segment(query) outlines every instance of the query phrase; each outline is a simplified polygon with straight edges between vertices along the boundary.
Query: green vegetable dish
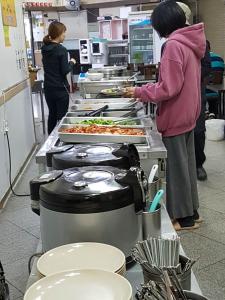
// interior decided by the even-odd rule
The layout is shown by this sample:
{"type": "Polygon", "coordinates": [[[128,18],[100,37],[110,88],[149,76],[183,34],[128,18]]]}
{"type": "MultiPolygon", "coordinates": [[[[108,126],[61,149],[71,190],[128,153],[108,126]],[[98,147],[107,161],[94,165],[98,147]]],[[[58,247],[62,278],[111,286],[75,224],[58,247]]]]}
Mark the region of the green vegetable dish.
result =
{"type": "Polygon", "coordinates": [[[88,120],[84,120],[80,122],[80,124],[91,125],[95,125],[93,124],[98,125],[136,125],[136,123],[135,122],[131,120],[132,121],[126,120],[128,121],[124,121],[118,124],[118,123],[113,121],[113,120],[96,119],[90,119],[88,120]]]}

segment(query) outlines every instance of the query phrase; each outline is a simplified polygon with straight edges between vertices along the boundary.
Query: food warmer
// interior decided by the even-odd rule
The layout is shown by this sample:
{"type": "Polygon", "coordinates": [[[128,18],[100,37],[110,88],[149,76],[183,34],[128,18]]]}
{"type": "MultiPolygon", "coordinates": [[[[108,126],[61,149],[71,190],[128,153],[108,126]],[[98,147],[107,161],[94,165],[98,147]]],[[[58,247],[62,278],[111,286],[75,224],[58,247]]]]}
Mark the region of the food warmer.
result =
{"type": "Polygon", "coordinates": [[[99,144],[83,144],[67,145],[59,147],[53,147],[47,154],[47,166],[54,169],[61,170],[70,168],[74,167],[93,166],[100,166],[98,165],[111,166],[116,167],[124,169],[128,169],[132,166],[140,166],[140,161],[139,156],[137,150],[135,146],[131,144],[114,144],[108,143],[106,144],[103,143],[99,144]]]}
{"type": "Polygon", "coordinates": [[[100,166],[91,166],[87,167],[74,168],[63,171],[51,171],[31,181],[30,186],[32,198],[40,202],[40,219],[41,233],[43,252],[61,245],[79,242],[96,242],[110,244],[122,250],[129,260],[131,249],[136,242],[141,239],[142,231],[141,213],[145,205],[145,201],[148,185],[147,180],[142,169],[137,167],[132,167],[128,170],[125,170],[112,167],[100,166]]]}
{"type": "MultiPolygon", "coordinates": [[[[47,162],[48,170],[62,170],[74,167],[95,166],[109,166],[116,167],[124,169],[128,169],[133,166],[140,167],[140,160],[139,155],[135,146],[131,144],[118,144],[108,143],[106,144],[102,143],[100,144],[90,144],[92,145],[84,144],[68,144],[56,147],[52,147],[46,154],[46,158],[47,162]]],[[[31,205],[32,211],[38,215],[40,215],[40,209],[39,202],[36,201],[36,199],[31,199],[31,205]]]]}

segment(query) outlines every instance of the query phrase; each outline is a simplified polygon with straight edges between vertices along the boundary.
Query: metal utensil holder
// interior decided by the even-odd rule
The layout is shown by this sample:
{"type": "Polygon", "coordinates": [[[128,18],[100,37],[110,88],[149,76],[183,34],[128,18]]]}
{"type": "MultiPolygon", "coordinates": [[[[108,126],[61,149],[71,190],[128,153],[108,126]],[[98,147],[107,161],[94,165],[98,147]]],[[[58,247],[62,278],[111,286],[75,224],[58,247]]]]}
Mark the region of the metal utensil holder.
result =
{"type": "Polygon", "coordinates": [[[161,190],[162,184],[162,182],[160,178],[156,177],[154,177],[154,179],[152,183],[148,184],[149,192],[148,191],[150,200],[151,202],[158,191],[160,188],[161,190]]]}
{"type": "Polygon", "coordinates": [[[193,300],[207,300],[209,299],[201,295],[188,291],[184,291],[185,294],[188,299],[193,300]]]}
{"type": "MultiPolygon", "coordinates": [[[[177,276],[180,282],[183,289],[189,291],[191,288],[191,269],[188,269],[187,271],[181,274],[177,274],[177,276]]],[[[157,274],[153,273],[150,273],[143,265],[142,267],[144,279],[144,282],[147,283],[150,281],[152,281],[156,282],[160,284],[161,283],[163,284],[162,278],[157,274]]],[[[182,271],[188,260],[188,258],[184,256],[180,255],[180,262],[182,271]]]]}
{"type": "MultiPolygon", "coordinates": [[[[157,238],[161,236],[161,205],[159,204],[154,212],[143,212],[142,215],[142,226],[143,240],[145,240],[150,237],[154,237],[157,238]]],[[[151,202],[148,204],[151,205],[151,202]]]]}

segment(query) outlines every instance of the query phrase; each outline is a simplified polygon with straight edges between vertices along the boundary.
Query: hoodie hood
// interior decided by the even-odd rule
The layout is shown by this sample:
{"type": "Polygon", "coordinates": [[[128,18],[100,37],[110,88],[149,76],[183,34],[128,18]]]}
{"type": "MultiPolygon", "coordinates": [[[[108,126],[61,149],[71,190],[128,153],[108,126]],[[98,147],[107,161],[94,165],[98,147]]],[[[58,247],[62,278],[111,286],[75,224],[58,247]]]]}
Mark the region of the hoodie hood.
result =
{"type": "Polygon", "coordinates": [[[59,45],[58,43],[54,43],[50,42],[51,43],[44,44],[42,47],[42,51],[43,53],[47,53],[55,50],[59,45]]]}
{"type": "Polygon", "coordinates": [[[175,40],[185,45],[191,49],[195,53],[197,57],[202,58],[203,58],[205,54],[206,44],[206,39],[204,31],[204,23],[200,23],[195,25],[185,27],[181,29],[177,30],[171,34],[168,40],[175,40]]]}

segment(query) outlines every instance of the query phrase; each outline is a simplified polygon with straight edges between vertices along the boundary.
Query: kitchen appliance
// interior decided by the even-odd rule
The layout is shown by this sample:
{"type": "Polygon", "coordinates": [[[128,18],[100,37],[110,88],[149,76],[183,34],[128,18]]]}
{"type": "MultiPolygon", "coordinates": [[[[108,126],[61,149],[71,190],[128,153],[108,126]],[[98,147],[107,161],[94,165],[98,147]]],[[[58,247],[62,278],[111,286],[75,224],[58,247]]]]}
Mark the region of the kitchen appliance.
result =
{"type": "Polygon", "coordinates": [[[83,64],[91,64],[91,53],[90,40],[88,39],[80,39],[79,42],[79,47],[80,59],[80,63],[83,64]]]}
{"type": "Polygon", "coordinates": [[[30,287],[24,296],[24,300],[50,300],[48,299],[60,300],[64,299],[69,300],[79,299],[84,300],[90,299],[119,300],[132,300],[132,288],[128,280],[121,276],[112,272],[110,272],[99,270],[81,270],[79,271],[63,272],[46,277],[40,280],[30,287]]]}
{"type": "Polygon", "coordinates": [[[89,145],[87,144],[67,145],[59,147],[54,147],[46,153],[47,165],[48,167],[52,167],[54,169],[62,170],[74,167],[93,166],[111,166],[120,168],[124,169],[128,169],[133,166],[140,167],[140,161],[138,152],[136,148],[133,144],[114,144],[106,143],[108,144],[101,143],[103,144],[97,144],[89,145]]]}
{"type": "Polygon", "coordinates": [[[92,67],[95,68],[103,67],[108,64],[108,51],[106,42],[95,41],[93,40],[91,44],[91,53],[92,67]]]}
{"type": "Polygon", "coordinates": [[[70,243],[83,242],[95,242],[108,244],[116,247],[123,251],[129,262],[131,250],[137,241],[141,239],[142,233],[142,212],[146,204],[145,200],[148,187],[147,179],[142,169],[137,167],[132,167],[128,170],[102,166],[90,166],[88,167],[74,168],[63,171],[54,171],[46,173],[30,182],[31,197],[33,200],[40,201],[40,219],[41,235],[43,251],[47,251],[56,247],[70,243]]]}
{"type": "Polygon", "coordinates": [[[141,12],[130,12],[128,19],[129,37],[130,53],[129,62],[133,64],[156,64],[160,62],[162,44],[165,42],[165,39],[160,39],[156,31],[152,28],[151,17],[152,11],[143,11],[141,12]]]}
{"type": "Polygon", "coordinates": [[[129,49],[128,44],[128,40],[116,40],[112,41],[108,41],[108,49],[109,65],[112,66],[116,65],[119,66],[126,66],[128,65],[129,49]]]}

